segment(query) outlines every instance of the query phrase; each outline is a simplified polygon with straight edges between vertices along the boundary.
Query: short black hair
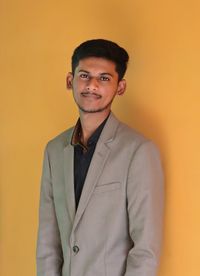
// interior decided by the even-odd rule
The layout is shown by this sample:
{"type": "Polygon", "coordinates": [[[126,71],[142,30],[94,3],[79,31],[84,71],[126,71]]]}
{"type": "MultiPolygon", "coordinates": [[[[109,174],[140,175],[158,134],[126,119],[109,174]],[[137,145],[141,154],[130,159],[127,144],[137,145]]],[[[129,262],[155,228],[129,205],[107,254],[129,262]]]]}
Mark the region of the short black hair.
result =
{"type": "Polygon", "coordinates": [[[102,39],[91,39],[93,40],[88,40],[82,43],[75,49],[73,54],[72,57],[72,73],[74,74],[75,70],[79,63],[79,61],[85,58],[90,57],[95,57],[104,58],[111,61],[115,63],[116,67],[116,71],[118,75],[120,81],[123,77],[126,71],[129,58],[129,56],[126,50],[114,42],[108,40],[102,39]]]}

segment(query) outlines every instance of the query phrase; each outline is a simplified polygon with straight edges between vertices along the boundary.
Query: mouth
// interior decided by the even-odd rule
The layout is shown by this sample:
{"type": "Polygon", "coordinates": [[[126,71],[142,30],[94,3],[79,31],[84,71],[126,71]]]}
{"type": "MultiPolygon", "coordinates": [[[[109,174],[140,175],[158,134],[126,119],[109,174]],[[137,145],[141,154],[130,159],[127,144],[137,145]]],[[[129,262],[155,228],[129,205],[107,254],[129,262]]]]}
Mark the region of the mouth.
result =
{"type": "Polygon", "coordinates": [[[82,92],[81,95],[86,98],[96,99],[100,99],[102,97],[98,94],[89,92],[82,92]]]}

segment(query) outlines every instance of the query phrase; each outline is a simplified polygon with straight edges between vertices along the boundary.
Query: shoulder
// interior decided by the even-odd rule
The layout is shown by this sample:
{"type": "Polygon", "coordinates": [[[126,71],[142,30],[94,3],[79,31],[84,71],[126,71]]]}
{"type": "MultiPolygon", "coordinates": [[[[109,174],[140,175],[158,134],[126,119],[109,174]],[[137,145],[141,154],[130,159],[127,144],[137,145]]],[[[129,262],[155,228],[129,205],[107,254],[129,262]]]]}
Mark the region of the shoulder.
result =
{"type": "Polygon", "coordinates": [[[72,127],[62,132],[47,142],[46,148],[48,151],[57,150],[61,150],[65,147],[71,142],[71,138],[73,133],[74,127],[72,127]]]}
{"type": "Polygon", "coordinates": [[[123,144],[121,145],[127,144],[132,145],[130,144],[135,144],[135,146],[136,146],[147,142],[151,140],[148,138],[143,134],[136,130],[137,129],[132,128],[123,122],[122,122],[118,119],[112,114],[112,120],[109,122],[116,124],[116,126],[115,139],[121,143],[123,144]]]}
{"type": "Polygon", "coordinates": [[[137,152],[139,153],[144,151],[148,154],[149,153],[153,151],[153,152],[157,152],[159,155],[159,150],[156,144],[149,138],[135,129],[130,127],[126,124],[117,119],[113,113],[111,115],[110,121],[109,119],[106,129],[106,132],[112,131],[112,145],[119,151],[123,151],[127,152],[127,156],[132,155],[133,155],[137,152]]]}
{"type": "Polygon", "coordinates": [[[119,122],[119,124],[116,133],[116,139],[118,147],[118,149],[120,149],[124,148],[126,153],[127,159],[131,156],[131,160],[136,160],[137,164],[138,163],[140,159],[142,163],[145,167],[145,164],[157,164],[157,167],[160,166],[161,160],[160,151],[156,144],[150,139],[141,133],[125,124],[126,123],[119,122]]]}
{"type": "Polygon", "coordinates": [[[137,143],[141,143],[145,142],[149,140],[146,136],[135,129],[130,127],[126,124],[122,122],[119,122],[118,128],[117,131],[117,136],[121,138],[121,139],[125,139],[125,141],[135,141],[137,143]]]}

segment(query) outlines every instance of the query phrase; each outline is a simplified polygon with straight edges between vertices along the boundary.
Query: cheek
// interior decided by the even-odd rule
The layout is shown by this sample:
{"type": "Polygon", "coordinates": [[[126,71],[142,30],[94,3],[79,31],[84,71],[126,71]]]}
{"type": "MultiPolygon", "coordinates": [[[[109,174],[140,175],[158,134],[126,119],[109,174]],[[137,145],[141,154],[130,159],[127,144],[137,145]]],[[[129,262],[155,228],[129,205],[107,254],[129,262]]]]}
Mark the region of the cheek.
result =
{"type": "Polygon", "coordinates": [[[80,86],[77,82],[73,82],[73,90],[76,95],[79,90],[79,86],[80,86]]]}
{"type": "Polygon", "coordinates": [[[102,91],[105,97],[110,98],[111,96],[111,98],[116,94],[117,90],[117,86],[109,85],[111,86],[103,87],[102,91]]]}
{"type": "Polygon", "coordinates": [[[85,87],[85,83],[83,81],[77,80],[76,83],[75,81],[73,86],[76,91],[80,91],[85,87]]]}

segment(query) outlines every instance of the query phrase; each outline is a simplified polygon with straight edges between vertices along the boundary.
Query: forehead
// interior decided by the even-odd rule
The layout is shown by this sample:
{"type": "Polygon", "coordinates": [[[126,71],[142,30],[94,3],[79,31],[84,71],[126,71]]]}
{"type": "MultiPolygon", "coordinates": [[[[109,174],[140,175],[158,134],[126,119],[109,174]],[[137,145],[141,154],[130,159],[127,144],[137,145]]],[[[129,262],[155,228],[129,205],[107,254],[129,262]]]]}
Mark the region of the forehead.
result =
{"type": "Polygon", "coordinates": [[[100,72],[117,74],[116,70],[116,66],[114,62],[104,58],[94,57],[86,57],[88,58],[81,59],[79,62],[78,66],[76,67],[75,72],[79,72],[80,70],[84,70],[90,72],[100,72]]]}

